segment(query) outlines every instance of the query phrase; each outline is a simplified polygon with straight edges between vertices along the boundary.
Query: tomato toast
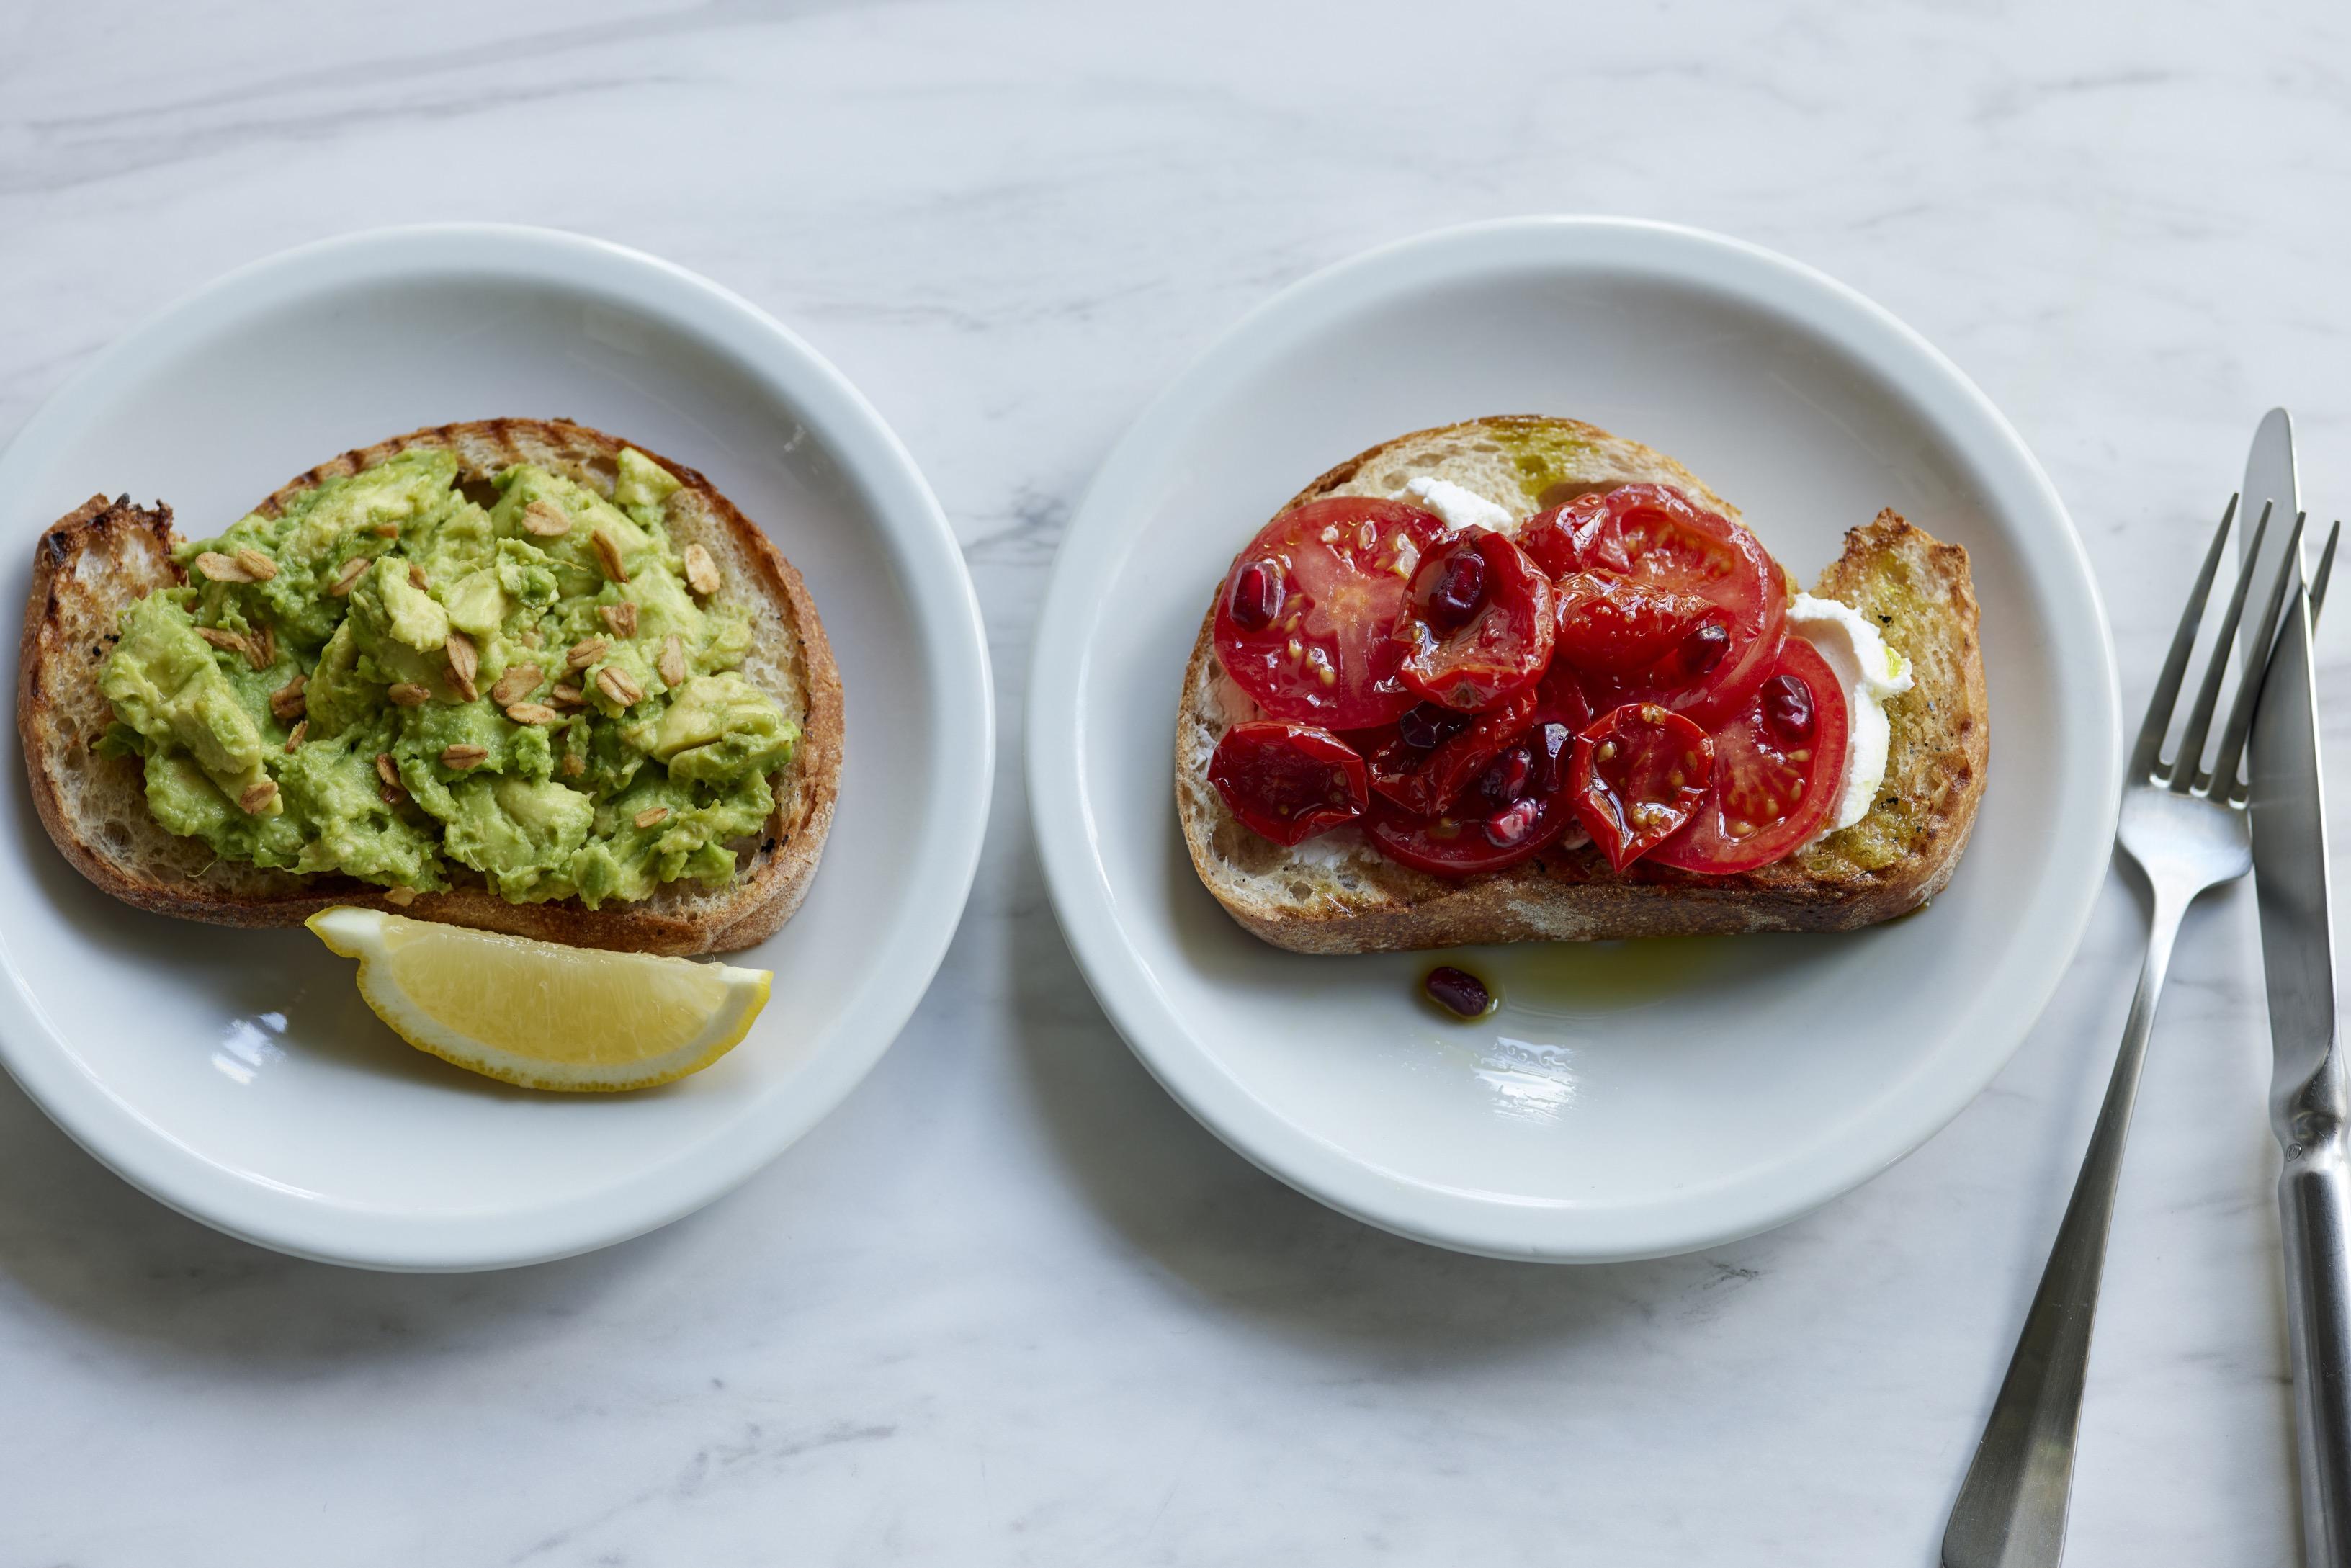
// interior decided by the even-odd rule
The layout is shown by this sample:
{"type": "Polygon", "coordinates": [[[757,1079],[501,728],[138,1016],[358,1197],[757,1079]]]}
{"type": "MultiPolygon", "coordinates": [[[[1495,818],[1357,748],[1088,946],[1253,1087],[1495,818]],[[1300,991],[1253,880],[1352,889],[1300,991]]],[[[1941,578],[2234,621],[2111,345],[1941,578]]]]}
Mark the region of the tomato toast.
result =
{"type": "Polygon", "coordinates": [[[1184,680],[1175,750],[1178,814],[1200,879],[1241,925],[1271,944],[1304,953],[1347,953],[1512,941],[1855,928],[1919,908],[1947,883],[1964,848],[1985,783],[1989,726],[1974,597],[1963,548],[1938,542],[1890,510],[1847,534],[1843,552],[1805,595],[1721,498],[1671,457],[1573,421],[1512,416],[1404,435],[1335,467],[1295,497],[1238,555],[1210,605],[1184,680]]]}

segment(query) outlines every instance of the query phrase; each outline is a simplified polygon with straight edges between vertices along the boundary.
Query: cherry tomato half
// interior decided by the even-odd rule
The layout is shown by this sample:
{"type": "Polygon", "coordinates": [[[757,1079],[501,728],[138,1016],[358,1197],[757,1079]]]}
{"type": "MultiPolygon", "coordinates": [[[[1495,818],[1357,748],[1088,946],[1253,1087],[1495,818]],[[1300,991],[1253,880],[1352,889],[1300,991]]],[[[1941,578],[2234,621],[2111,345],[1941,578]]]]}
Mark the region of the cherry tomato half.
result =
{"type": "Polygon", "coordinates": [[[1256,720],[1235,725],[1222,737],[1210,759],[1207,777],[1229,808],[1246,826],[1278,843],[1290,847],[1362,816],[1369,800],[1364,760],[1349,746],[1325,730],[1280,720],[1256,720]]]}
{"type": "Polygon", "coordinates": [[[1614,637],[1562,631],[1562,649],[1603,645],[1603,662],[1584,664],[1595,706],[1604,710],[1627,703],[1652,703],[1688,715],[1703,727],[1714,727],[1738,712],[1769,672],[1784,633],[1786,586],[1778,565],[1742,525],[1701,507],[1671,486],[1635,485],[1576,499],[1531,519],[1518,537],[1530,559],[1556,579],[1584,573],[1667,597],[1660,603],[1680,607],[1676,616],[1656,616],[1655,644],[1642,640],[1639,650],[1664,649],[1648,663],[1624,669],[1609,667],[1635,651],[1614,637]],[[1705,600],[1719,614],[1681,620],[1693,600],[1705,600]],[[1679,637],[1666,637],[1667,622],[1679,627],[1679,637]]]}
{"type": "Polygon", "coordinates": [[[1800,638],[1788,638],[1772,670],[1740,716],[1718,730],[1708,796],[1686,829],[1650,855],[1653,862],[1715,875],[1753,869],[1779,860],[1810,839],[1827,819],[1837,797],[1846,757],[1849,716],[1844,694],[1831,668],[1813,646],[1800,638]]]}
{"type": "Polygon", "coordinates": [[[1552,843],[1575,817],[1569,796],[1574,734],[1564,723],[1540,720],[1521,730],[1457,797],[1447,810],[1434,814],[1414,813],[1384,797],[1374,800],[1366,831],[1373,841],[1392,859],[1433,874],[1452,877],[1501,870],[1527,860],[1552,843]]]}
{"type": "Polygon", "coordinates": [[[1584,670],[1604,674],[1634,675],[1677,653],[1696,675],[1707,673],[1729,653],[1729,614],[1701,595],[1667,589],[1641,580],[1599,569],[1571,573],[1557,583],[1558,627],[1555,655],[1584,670]]]}
{"type": "Polygon", "coordinates": [[[1536,684],[1551,661],[1556,631],[1551,581],[1506,535],[1474,528],[1441,544],[1424,557],[1413,579],[1399,635],[1405,645],[1400,674],[1406,686],[1429,700],[1462,712],[1479,712],[1536,684]]]}
{"type": "Polygon", "coordinates": [[[1339,729],[1363,728],[1393,721],[1419,699],[1398,677],[1405,649],[1395,638],[1405,617],[1409,579],[1445,526],[1436,514],[1398,502],[1371,497],[1339,497],[1307,503],[1272,519],[1237,558],[1219,593],[1212,636],[1217,653],[1229,676],[1270,716],[1339,729]]]}
{"type": "Polygon", "coordinates": [[[1466,787],[1509,746],[1535,716],[1539,696],[1531,690],[1506,700],[1486,715],[1470,716],[1425,702],[1407,712],[1397,724],[1351,737],[1368,761],[1371,789],[1413,815],[1432,815],[1448,808],[1466,787]]]}
{"type": "Polygon", "coordinates": [[[1577,737],[1573,748],[1573,782],[1574,811],[1615,870],[1621,872],[1688,824],[1705,799],[1714,759],[1712,743],[1693,721],[1654,704],[1628,703],[1606,714],[1577,737]]]}

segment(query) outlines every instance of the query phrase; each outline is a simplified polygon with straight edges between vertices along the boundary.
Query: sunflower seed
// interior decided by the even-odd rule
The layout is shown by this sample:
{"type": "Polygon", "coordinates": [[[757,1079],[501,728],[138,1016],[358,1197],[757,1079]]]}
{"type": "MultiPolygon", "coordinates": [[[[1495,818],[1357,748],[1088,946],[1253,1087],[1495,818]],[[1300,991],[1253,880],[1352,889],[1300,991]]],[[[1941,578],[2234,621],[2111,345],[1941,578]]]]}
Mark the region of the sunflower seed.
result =
{"type": "Polygon", "coordinates": [[[422,706],[431,698],[427,688],[413,683],[394,683],[388,687],[386,695],[390,701],[398,706],[410,707],[422,706]]]}
{"type": "Polygon", "coordinates": [[[445,747],[440,755],[440,759],[444,766],[456,770],[469,769],[486,760],[489,752],[483,747],[468,744],[454,744],[445,747]]]}
{"type": "Polygon", "coordinates": [[[452,632],[444,642],[444,649],[450,666],[450,685],[460,701],[469,703],[476,699],[475,677],[478,672],[478,655],[472,641],[462,632],[452,632]]]}
{"type": "Polygon", "coordinates": [[[663,806],[656,806],[636,813],[632,819],[634,826],[641,830],[655,826],[666,821],[670,815],[670,809],[663,806]]]}
{"type": "Polygon", "coordinates": [[[568,667],[574,670],[582,669],[604,656],[609,649],[609,643],[603,638],[589,637],[581,640],[571,646],[566,654],[568,667]]]}
{"type": "Polygon", "coordinates": [[[584,693],[579,685],[567,683],[556,684],[550,690],[549,700],[556,706],[584,706],[585,700],[584,693]]]}
{"type": "Polygon", "coordinates": [[[590,541],[607,577],[614,582],[626,583],[629,578],[619,544],[606,530],[600,528],[591,531],[590,541]]]}
{"type": "Polygon", "coordinates": [[[509,667],[492,686],[490,695],[493,702],[501,707],[520,700],[537,688],[544,675],[541,667],[533,664],[509,667]]]}
{"type": "Polygon", "coordinates": [[[643,700],[645,694],[626,673],[615,666],[607,666],[596,676],[596,685],[616,705],[625,707],[643,700]]]}
{"type": "Polygon", "coordinates": [[[219,552],[206,551],[196,556],[193,564],[207,578],[216,581],[238,583],[253,581],[254,578],[241,562],[219,552]]]}
{"type": "Polygon", "coordinates": [[[616,636],[623,638],[635,637],[638,627],[638,607],[634,602],[623,601],[616,603],[601,606],[599,610],[600,617],[610,631],[616,636]]]}
{"type": "Polygon", "coordinates": [[[699,543],[689,543],[683,549],[683,561],[688,585],[695,594],[706,598],[718,592],[722,584],[720,575],[714,559],[706,549],[699,543]]]}
{"type": "Polygon", "coordinates": [[[570,519],[559,508],[546,500],[534,500],[523,508],[519,520],[523,528],[533,535],[542,538],[559,538],[568,533],[571,527],[570,519]]]}
{"type": "Polygon", "coordinates": [[[234,559],[246,571],[253,581],[266,581],[275,578],[278,570],[275,562],[266,554],[249,546],[235,550],[234,559]]]}
{"type": "Polygon", "coordinates": [[[507,716],[516,723],[530,726],[546,726],[559,722],[561,716],[552,708],[540,704],[527,702],[507,705],[505,710],[507,716]]]}

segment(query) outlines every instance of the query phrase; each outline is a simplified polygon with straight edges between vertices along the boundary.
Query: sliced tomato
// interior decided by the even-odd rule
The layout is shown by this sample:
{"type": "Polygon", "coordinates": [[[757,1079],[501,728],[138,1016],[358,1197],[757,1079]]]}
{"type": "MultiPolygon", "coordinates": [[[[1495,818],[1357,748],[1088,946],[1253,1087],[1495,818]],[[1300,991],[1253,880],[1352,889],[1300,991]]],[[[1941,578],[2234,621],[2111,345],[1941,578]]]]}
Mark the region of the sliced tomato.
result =
{"type": "Polygon", "coordinates": [[[1508,537],[1489,530],[1471,529],[1438,546],[1423,558],[1410,586],[1406,613],[1399,633],[1405,646],[1400,671],[1404,683],[1420,696],[1458,711],[1479,712],[1536,684],[1550,663],[1556,632],[1551,580],[1508,537]]]}
{"type": "Polygon", "coordinates": [[[1419,700],[1398,676],[1405,650],[1395,635],[1405,618],[1408,586],[1422,556],[1445,528],[1436,514],[1403,503],[1371,497],[1343,497],[1308,503],[1274,517],[1237,558],[1220,591],[1212,635],[1217,655],[1229,676],[1270,716],[1342,730],[1390,723],[1419,700]]]}
{"type": "Polygon", "coordinates": [[[1686,829],[1650,855],[1653,862],[1716,874],[1755,869],[1782,858],[1811,838],[1826,821],[1838,794],[1846,756],[1849,717],[1843,692],[1830,666],[1808,642],[1789,637],[1775,664],[1740,715],[1718,730],[1708,796],[1686,829]]]}
{"type": "Polygon", "coordinates": [[[1575,817],[1569,797],[1573,730],[1557,720],[1540,720],[1522,729],[1457,797],[1447,810],[1434,814],[1412,812],[1384,797],[1374,800],[1366,831],[1380,850],[1400,862],[1440,876],[1462,876],[1501,870],[1529,859],[1556,841],[1575,817]]]}
{"type": "Polygon", "coordinates": [[[1521,525],[1515,539],[1537,566],[1556,581],[1587,570],[1624,570],[1626,563],[1621,553],[1604,554],[1603,538],[1610,521],[1604,493],[1593,493],[1535,514],[1521,525]]]}
{"type": "Polygon", "coordinates": [[[1573,747],[1573,783],[1574,811],[1615,870],[1621,872],[1689,823],[1705,800],[1714,760],[1712,742],[1693,721],[1654,704],[1628,703],[1610,711],[1578,736],[1573,747]]]}
{"type": "Polygon", "coordinates": [[[1231,810],[1247,827],[1287,847],[1363,816],[1369,800],[1364,760],[1350,747],[1326,730],[1280,720],[1258,720],[1234,725],[1220,740],[1210,759],[1207,777],[1231,810]]]}
{"type": "Polygon", "coordinates": [[[1577,499],[1531,518],[1518,537],[1531,560],[1558,580],[1582,574],[1653,594],[1674,613],[1640,617],[1644,635],[1628,639],[1602,631],[1562,630],[1560,657],[1574,659],[1570,648],[1581,648],[1595,706],[1604,710],[1627,703],[1656,703],[1712,727],[1739,712],[1769,671],[1784,634],[1786,588],[1778,564],[1742,525],[1698,506],[1676,488],[1637,484],[1577,499]],[[1712,605],[1717,614],[1689,616],[1692,600],[1712,605]]]}
{"type": "Polygon", "coordinates": [[[1351,737],[1368,762],[1371,789],[1411,813],[1427,816],[1446,810],[1469,783],[1516,738],[1536,715],[1538,695],[1531,690],[1506,700],[1488,714],[1470,716],[1426,702],[1408,711],[1398,723],[1351,737]]]}
{"type": "Polygon", "coordinates": [[[1589,727],[1595,715],[1578,670],[1556,659],[1537,688],[1533,722],[1553,721],[1564,724],[1573,735],[1589,727]]]}
{"type": "Polygon", "coordinates": [[[1677,653],[1701,674],[1719,661],[1729,649],[1729,613],[1700,595],[1667,589],[1629,576],[1597,570],[1575,572],[1559,580],[1556,591],[1558,624],[1556,656],[1583,669],[1604,674],[1631,675],[1654,667],[1677,653]]]}

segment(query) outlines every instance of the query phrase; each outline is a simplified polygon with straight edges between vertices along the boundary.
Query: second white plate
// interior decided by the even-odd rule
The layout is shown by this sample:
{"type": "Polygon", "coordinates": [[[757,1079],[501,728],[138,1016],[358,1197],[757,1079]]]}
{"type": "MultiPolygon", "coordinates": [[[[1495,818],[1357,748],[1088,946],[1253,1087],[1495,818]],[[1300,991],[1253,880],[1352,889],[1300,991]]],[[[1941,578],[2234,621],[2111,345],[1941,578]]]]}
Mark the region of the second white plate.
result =
{"type": "Polygon", "coordinates": [[[2079,543],[2053,491],[2014,432],[1958,370],[1886,313],[1824,277],[1754,247],[1691,231],[1627,221],[1548,219],[1448,231],[1373,253],[1301,283],[1237,326],[1144,414],[1108,460],[1068,532],[1042,616],[1030,690],[1029,774],[1039,840],[1061,925],[1102,1006],[1144,1062],[1179,1101],[1250,1160],[1339,1209],[1410,1237],[1491,1256],[1578,1261],[1660,1255],[1714,1244],[1778,1224],[1862,1182],[1931,1135],[1986,1084],[2022,1040],[2073,954],[2108,862],[2119,771],[2116,683],[2104,615],[2079,543]],[[1883,505],[1970,550],[1982,615],[1993,734],[1990,788],[1968,854],[1949,891],[1923,914],[1860,934],[1498,948],[1459,960],[1499,981],[1505,1006],[1476,1026],[1447,1022],[1416,997],[1428,955],[1297,957],[1246,936],[1196,883],[1176,822],[1169,772],[1176,694],[1201,613],[1235,550],[1312,475],[1388,436],[1476,415],[1525,413],[1578,416],[1677,455],[1739,505],[1766,544],[1806,580],[1883,505]]]}

